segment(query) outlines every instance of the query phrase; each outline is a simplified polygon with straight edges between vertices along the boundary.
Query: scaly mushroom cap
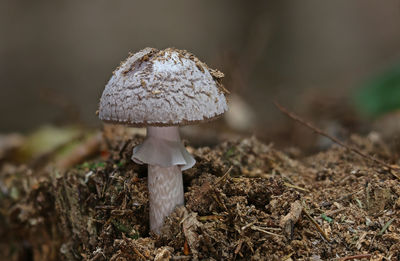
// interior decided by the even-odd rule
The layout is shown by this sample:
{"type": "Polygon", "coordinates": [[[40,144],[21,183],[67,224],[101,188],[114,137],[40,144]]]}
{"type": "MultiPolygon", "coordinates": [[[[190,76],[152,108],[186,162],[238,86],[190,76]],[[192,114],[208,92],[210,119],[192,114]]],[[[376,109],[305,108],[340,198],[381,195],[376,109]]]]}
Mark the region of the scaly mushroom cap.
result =
{"type": "Polygon", "coordinates": [[[192,54],[186,51],[169,48],[161,51],[153,48],[146,48],[128,57],[115,71],[107,84],[100,100],[99,117],[102,121],[138,127],[151,126],[168,126],[192,124],[213,119],[223,114],[228,109],[225,96],[226,91],[220,82],[223,73],[211,69],[192,54]]]}

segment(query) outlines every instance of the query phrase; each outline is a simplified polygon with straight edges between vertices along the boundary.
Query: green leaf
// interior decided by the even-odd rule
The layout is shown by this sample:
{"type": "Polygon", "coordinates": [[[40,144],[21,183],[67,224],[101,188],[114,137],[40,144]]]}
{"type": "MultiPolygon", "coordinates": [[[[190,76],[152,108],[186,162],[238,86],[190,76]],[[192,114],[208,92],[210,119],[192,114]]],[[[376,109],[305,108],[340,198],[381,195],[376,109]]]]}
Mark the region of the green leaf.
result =
{"type": "Polygon", "coordinates": [[[334,220],[333,219],[325,214],[321,214],[321,218],[322,218],[326,221],[330,223],[334,220]]]}
{"type": "Polygon", "coordinates": [[[400,109],[400,64],[397,64],[388,70],[366,82],[355,94],[355,103],[358,110],[365,115],[372,117],[376,117],[389,112],[400,109]]]}

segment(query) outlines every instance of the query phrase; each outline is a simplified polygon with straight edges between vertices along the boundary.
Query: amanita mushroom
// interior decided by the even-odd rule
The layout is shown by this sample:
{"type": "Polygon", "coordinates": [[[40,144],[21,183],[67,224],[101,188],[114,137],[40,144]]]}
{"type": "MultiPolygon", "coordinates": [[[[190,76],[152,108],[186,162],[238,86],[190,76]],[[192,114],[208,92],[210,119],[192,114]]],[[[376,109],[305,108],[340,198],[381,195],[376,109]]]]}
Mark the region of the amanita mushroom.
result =
{"type": "Polygon", "coordinates": [[[115,71],[107,84],[100,100],[99,118],[105,122],[128,125],[134,127],[147,127],[147,136],[143,143],[134,148],[132,160],[140,164],[148,164],[148,183],[150,207],[150,230],[159,234],[165,218],[173,211],[176,206],[184,204],[184,195],[181,171],[191,168],[195,163],[194,159],[185,148],[181,141],[179,133],[179,126],[199,123],[212,120],[223,114],[227,109],[226,99],[224,95],[226,91],[220,82],[223,73],[211,69],[192,54],[186,51],[169,48],[164,50],[159,50],[152,48],[146,48],[128,57],[115,71]]]}

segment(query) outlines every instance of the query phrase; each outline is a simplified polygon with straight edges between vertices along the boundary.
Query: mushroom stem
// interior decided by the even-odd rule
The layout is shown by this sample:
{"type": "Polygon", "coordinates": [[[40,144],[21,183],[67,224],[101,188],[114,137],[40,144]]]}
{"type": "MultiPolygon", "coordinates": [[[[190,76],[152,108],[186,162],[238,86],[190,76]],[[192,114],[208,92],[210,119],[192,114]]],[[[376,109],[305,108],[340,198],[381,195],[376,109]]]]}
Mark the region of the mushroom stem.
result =
{"type": "MultiPolygon", "coordinates": [[[[148,164],[148,184],[150,207],[150,230],[158,234],[159,234],[165,218],[167,216],[174,210],[176,206],[184,204],[184,196],[181,166],[177,165],[167,166],[163,166],[152,164],[148,164]]],[[[180,142],[179,130],[178,127],[147,127],[147,138],[156,138],[153,140],[159,140],[159,139],[177,142],[180,142]]]]}
{"type": "Polygon", "coordinates": [[[162,226],[163,226],[165,217],[172,213],[176,206],[183,205],[184,203],[184,198],[182,174],[180,167],[176,165],[169,167],[162,167],[155,165],[148,165],[148,184],[150,204],[150,230],[158,234],[159,234],[162,226]]]}

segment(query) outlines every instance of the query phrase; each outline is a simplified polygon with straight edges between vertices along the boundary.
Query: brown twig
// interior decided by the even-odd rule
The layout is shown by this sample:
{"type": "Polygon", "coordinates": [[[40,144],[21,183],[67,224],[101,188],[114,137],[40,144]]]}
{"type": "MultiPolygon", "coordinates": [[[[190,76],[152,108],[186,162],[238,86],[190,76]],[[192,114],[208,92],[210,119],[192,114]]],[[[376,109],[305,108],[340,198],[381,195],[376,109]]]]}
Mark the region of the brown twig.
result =
{"type": "Polygon", "coordinates": [[[283,185],[287,187],[292,188],[305,192],[310,192],[309,190],[295,185],[289,184],[291,183],[284,182],[283,185]]]}
{"type": "Polygon", "coordinates": [[[226,171],[224,175],[219,178],[215,183],[216,184],[218,184],[225,179],[233,168],[233,166],[229,166],[231,167],[226,171]]]}
{"type": "Polygon", "coordinates": [[[330,240],[326,233],[325,233],[319,225],[315,220],[309,213],[306,209],[307,207],[305,202],[303,200],[302,203],[303,207],[302,211],[306,216],[314,225],[317,229],[318,231],[326,241],[330,242],[330,240]]]}
{"type": "Polygon", "coordinates": [[[284,107],[278,103],[279,102],[274,101],[274,104],[279,110],[290,118],[305,126],[309,128],[316,133],[329,139],[335,143],[369,160],[379,164],[387,168],[392,171],[389,171],[393,176],[400,180],[400,176],[393,172],[395,171],[399,171],[399,169],[383,161],[364,153],[358,149],[354,147],[350,146],[336,138],[328,134],[322,130],[316,127],[310,123],[304,120],[300,117],[289,111],[284,107]]]}
{"type": "Polygon", "coordinates": [[[349,256],[341,258],[340,261],[352,260],[356,259],[369,258],[373,255],[369,254],[361,254],[359,255],[349,256]]]}
{"type": "Polygon", "coordinates": [[[326,234],[310,214],[303,208],[303,213],[305,213],[307,218],[312,222],[317,229],[318,231],[326,241],[330,242],[330,240],[326,234]]]}
{"type": "Polygon", "coordinates": [[[260,227],[256,226],[252,225],[254,226],[249,227],[253,230],[265,233],[266,234],[270,235],[284,238],[284,236],[279,234],[274,233],[266,230],[260,227]]]}

